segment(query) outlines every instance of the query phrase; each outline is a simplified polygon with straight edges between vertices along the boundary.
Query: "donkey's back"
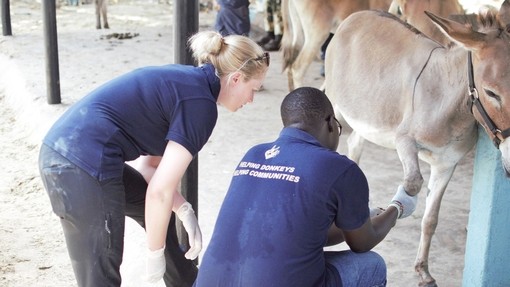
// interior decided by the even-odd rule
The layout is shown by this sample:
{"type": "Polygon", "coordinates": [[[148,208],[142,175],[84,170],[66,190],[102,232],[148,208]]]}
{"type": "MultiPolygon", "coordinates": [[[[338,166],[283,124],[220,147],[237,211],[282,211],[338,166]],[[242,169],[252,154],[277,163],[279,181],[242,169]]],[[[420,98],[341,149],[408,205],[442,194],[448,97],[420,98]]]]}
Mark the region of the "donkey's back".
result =
{"type": "Polygon", "coordinates": [[[380,145],[390,148],[395,148],[394,140],[397,127],[402,123],[405,116],[413,110],[413,91],[415,84],[433,51],[440,48],[439,44],[429,39],[412,26],[403,22],[392,14],[381,11],[362,11],[353,14],[340,25],[328,47],[325,68],[326,77],[325,86],[326,92],[337,110],[353,129],[363,131],[363,137],[380,145]]]}
{"type": "Polygon", "coordinates": [[[448,44],[450,41],[430,20],[425,14],[424,11],[428,11],[440,16],[446,17],[452,15],[459,15],[464,14],[464,10],[461,4],[456,0],[429,1],[417,0],[392,0],[395,5],[399,6],[402,13],[402,19],[408,23],[420,29],[425,34],[444,45],[448,44]]]}

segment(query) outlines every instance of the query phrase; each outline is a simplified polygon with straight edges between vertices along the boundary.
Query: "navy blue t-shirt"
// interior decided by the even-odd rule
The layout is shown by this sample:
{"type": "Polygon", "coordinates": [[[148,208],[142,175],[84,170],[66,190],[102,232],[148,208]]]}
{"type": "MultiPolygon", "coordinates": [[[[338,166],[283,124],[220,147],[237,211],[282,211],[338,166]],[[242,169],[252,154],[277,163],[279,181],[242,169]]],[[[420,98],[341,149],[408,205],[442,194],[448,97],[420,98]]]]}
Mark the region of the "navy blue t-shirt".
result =
{"type": "Polygon", "coordinates": [[[221,7],[217,13],[215,25],[215,29],[223,36],[234,35],[241,35],[248,36],[251,28],[249,12],[249,0],[218,0],[218,3],[221,7]]]}
{"type": "Polygon", "coordinates": [[[107,82],[71,106],[55,123],[50,129],[43,142],[94,177],[100,180],[121,176],[124,162],[136,159],[141,155],[162,156],[168,141],[174,141],[182,145],[194,156],[207,142],[217,121],[217,100],[220,88],[220,82],[212,65],[207,64],[200,67],[173,65],[147,67],[138,69],[107,82]]]}
{"type": "Polygon", "coordinates": [[[248,0],[217,0],[217,2],[221,7],[226,6],[230,8],[248,7],[250,5],[250,1],[248,0]]]}
{"type": "Polygon", "coordinates": [[[351,230],[361,227],[369,217],[368,197],[368,183],[363,173],[357,165],[346,157],[321,146],[317,140],[306,132],[293,128],[284,128],[276,142],[258,145],[249,150],[237,167],[217,219],[211,240],[204,254],[195,285],[199,287],[231,287],[257,287],[264,286],[293,287],[340,286],[338,271],[325,262],[323,247],[326,243],[328,230],[334,222],[340,229],[351,230]]]}

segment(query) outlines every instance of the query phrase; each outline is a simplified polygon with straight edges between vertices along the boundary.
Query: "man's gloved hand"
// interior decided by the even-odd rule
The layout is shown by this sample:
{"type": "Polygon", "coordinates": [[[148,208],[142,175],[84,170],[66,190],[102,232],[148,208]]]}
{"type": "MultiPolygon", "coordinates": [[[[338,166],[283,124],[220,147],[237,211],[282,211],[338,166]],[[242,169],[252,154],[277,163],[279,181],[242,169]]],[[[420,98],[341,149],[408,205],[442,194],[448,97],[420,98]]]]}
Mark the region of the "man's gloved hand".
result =
{"type": "Polygon", "coordinates": [[[417,195],[411,196],[407,193],[402,185],[399,185],[397,192],[393,198],[389,206],[393,206],[397,208],[398,212],[398,219],[407,217],[415,211],[417,203],[418,197],[417,195]]]}
{"type": "Polygon", "coordinates": [[[179,208],[176,213],[177,217],[181,220],[185,229],[188,234],[190,248],[185,255],[187,259],[193,260],[197,258],[202,248],[202,236],[201,231],[199,227],[197,218],[191,205],[189,202],[184,202],[179,208]]]}
{"type": "Polygon", "coordinates": [[[146,264],[146,273],[143,279],[148,282],[155,283],[159,281],[163,276],[166,270],[166,263],[164,255],[165,246],[163,248],[153,251],[149,249],[147,253],[146,264]]]}

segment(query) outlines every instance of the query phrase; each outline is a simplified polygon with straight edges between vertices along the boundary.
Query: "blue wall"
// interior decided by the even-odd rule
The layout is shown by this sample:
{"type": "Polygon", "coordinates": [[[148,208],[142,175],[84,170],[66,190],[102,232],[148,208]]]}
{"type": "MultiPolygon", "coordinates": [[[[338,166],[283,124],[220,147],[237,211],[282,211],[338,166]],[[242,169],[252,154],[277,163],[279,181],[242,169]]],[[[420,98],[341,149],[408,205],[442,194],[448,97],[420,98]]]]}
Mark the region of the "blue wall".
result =
{"type": "Polygon", "coordinates": [[[482,127],[479,127],[479,137],[476,150],[473,179],[465,256],[465,264],[463,276],[463,287],[485,287],[510,286],[510,180],[505,176],[501,161],[501,153],[494,146],[482,127]]]}

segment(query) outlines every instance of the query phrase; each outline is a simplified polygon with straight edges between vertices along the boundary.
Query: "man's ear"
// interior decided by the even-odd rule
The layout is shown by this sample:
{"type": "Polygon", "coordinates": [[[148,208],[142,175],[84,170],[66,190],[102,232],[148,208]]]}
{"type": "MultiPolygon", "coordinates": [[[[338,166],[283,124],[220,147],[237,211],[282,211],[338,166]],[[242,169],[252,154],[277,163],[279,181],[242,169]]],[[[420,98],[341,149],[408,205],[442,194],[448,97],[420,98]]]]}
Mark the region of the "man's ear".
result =
{"type": "Polygon", "coordinates": [[[333,119],[332,115],[331,117],[330,115],[326,121],[328,126],[328,130],[329,132],[333,132],[334,125],[333,127],[333,124],[335,123],[332,123],[333,119]]]}

